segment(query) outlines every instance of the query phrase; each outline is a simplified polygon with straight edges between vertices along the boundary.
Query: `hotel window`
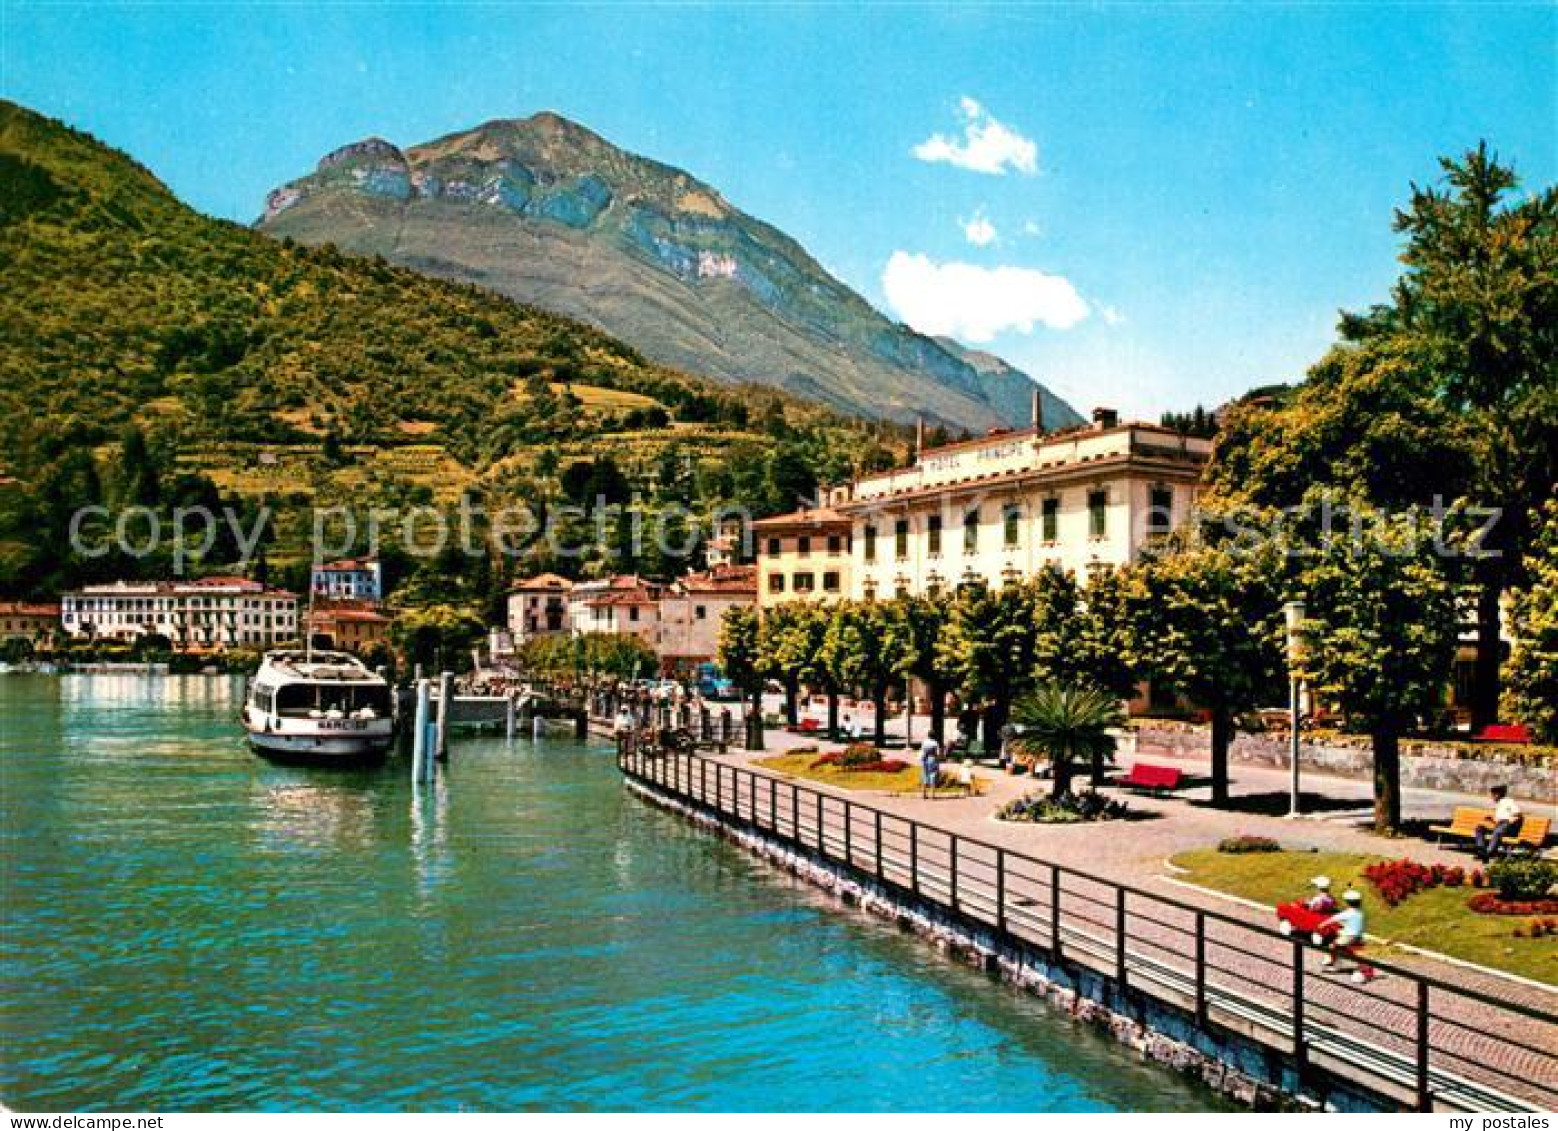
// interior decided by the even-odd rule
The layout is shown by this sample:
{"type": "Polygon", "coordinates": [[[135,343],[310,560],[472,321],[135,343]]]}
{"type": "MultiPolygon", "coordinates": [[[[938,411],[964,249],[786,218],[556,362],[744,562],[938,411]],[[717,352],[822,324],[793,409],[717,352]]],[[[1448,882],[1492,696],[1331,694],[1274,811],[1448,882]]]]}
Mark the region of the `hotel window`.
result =
{"type": "Polygon", "coordinates": [[[869,524],[864,527],[864,560],[873,563],[876,559],[876,529],[874,525],[869,524]]]}
{"type": "Polygon", "coordinates": [[[772,537],[767,540],[767,552],[769,556],[776,556],[780,553],[781,543],[780,539],[772,537]]]}
{"type": "Polygon", "coordinates": [[[1155,486],[1150,489],[1147,522],[1147,537],[1158,537],[1165,536],[1172,530],[1173,488],[1166,486],[1155,486]]]}
{"type": "Polygon", "coordinates": [[[785,590],[785,579],[783,574],[779,573],[769,574],[768,583],[768,588],[771,593],[783,593],[785,590]]]}
{"type": "Polygon", "coordinates": [[[932,515],[928,517],[927,538],[927,545],[928,553],[932,555],[939,555],[942,551],[942,515],[932,515]]]}
{"type": "Polygon", "coordinates": [[[965,553],[972,553],[977,550],[980,515],[978,508],[965,513],[963,528],[963,547],[965,553]]]}
{"type": "Polygon", "coordinates": [[[842,541],[839,535],[832,535],[827,537],[827,553],[830,555],[838,555],[841,551],[842,541]]]}
{"type": "Polygon", "coordinates": [[[895,523],[894,537],[895,541],[895,557],[900,560],[908,558],[909,523],[908,519],[898,519],[895,523]]]}
{"type": "Polygon", "coordinates": [[[1104,539],[1107,534],[1107,516],[1108,494],[1106,490],[1096,490],[1088,492],[1089,536],[1093,539],[1104,539]]]}
{"type": "Polygon", "coordinates": [[[836,571],[823,572],[822,579],[822,587],[824,592],[833,593],[839,592],[840,588],[840,574],[836,571]]]}
{"type": "Polygon", "coordinates": [[[810,572],[798,572],[793,575],[793,588],[796,593],[811,592],[814,588],[814,575],[810,572]]]}
{"type": "Polygon", "coordinates": [[[798,538],[797,551],[799,556],[806,557],[810,555],[811,541],[810,536],[801,536],[798,538]]]}
{"type": "Polygon", "coordinates": [[[1058,539],[1058,521],[1059,499],[1054,497],[1043,499],[1041,507],[1041,538],[1046,543],[1055,543],[1058,539]]]}
{"type": "Polygon", "coordinates": [[[707,611],[706,607],[702,605],[695,606],[695,615],[696,619],[701,620],[707,619],[707,611]]]}
{"type": "Polygon", "coordinates": [[[1015,505],[1009,505],[1003,509],[1003,538],[1005,547],[1009,548],[1016,547],[1020,540],[1021,509],[1015,505]]]}

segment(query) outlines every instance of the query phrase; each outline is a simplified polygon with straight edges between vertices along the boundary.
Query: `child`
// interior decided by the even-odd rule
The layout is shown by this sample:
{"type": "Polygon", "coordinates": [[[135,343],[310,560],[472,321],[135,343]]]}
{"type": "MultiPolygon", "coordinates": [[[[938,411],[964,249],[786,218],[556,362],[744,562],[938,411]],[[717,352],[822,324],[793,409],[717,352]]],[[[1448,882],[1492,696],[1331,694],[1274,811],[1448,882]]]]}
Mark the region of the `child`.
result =
{"type": "Polygon", "coordinates": [[[1326,920],[1322,927],[1336,926],[1337,932],[1328,945],[1328,953],[1322,961],[1322,970],[1329,972],[1335,968],[1336,957],[1339,953],[1352,956],[1356,964],[1352,980],[1362,983],[1373,978],[1373,970],[1357,960],[1357,953],[1363,945],[1366,925],[1362,904],[1362,894],[1353,888],[1343,893],[1344,908],[1326,920]]]}
{"type": "Polygon", "coordinates": [[[1304,901],[1304,906],[1309,910],[1316,913],[1330,915],[1337,911],[1337,903],[1330,893],[1331,882],[1329,878],[1323,875],[1312,878],[1311,885],[1316,890],[1314,894],[1304,901]]]}

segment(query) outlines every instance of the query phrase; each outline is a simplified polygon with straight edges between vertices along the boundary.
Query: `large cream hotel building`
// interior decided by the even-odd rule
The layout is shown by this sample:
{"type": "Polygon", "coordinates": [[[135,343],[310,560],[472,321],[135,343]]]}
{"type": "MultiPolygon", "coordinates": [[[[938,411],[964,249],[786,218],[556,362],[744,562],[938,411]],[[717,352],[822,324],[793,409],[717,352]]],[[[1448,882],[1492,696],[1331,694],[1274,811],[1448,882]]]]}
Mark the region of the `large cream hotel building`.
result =
{"type": "Polygon", "coordinates": [[[1184,523],[1190,515],[1212,443],[1155,425],[1119,422],[1113,412],[1098,409],[1091,425],[1048,436],[1036,429],[1001,432],[920,452],[912,467],[867,476],[828,495],[829,508],[850,521],[850,594],[857,599],[923,593],[977,581],[993,586],[1055,566],[1084,577],[1091,568],[1132,563],[1148,543],[1184,523]]]}

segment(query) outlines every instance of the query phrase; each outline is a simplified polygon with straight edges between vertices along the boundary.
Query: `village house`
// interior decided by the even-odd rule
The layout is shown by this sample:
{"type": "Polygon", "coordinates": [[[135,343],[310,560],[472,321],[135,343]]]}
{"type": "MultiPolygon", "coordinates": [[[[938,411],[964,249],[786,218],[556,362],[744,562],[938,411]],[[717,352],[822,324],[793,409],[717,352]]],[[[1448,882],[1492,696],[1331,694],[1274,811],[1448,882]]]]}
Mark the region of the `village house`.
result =
{"type": "Polygon", "coordinates": [[[576,583],[568,595],[568,629],[573,636],[595,633],[635,635],[653,650],[658,639],[659,601],[664,587],[631,574],[606,579],[576,583]]]}
{"type": "Polygon", "coordinates": [[[765,610],[792,601],[817,601],[829,604],[850,595],[853,569],[851,518],[831,507],[817,507],[752,522],[752,533],[757,555],[758,608],[765,610]]]}
{"type": "Polygon", "coordinates": [[[658,611],[659,623],[657,650],[663,675],[685,677],[693,675],[701,664],[715,662],[721,623],[726,612],[735,608],[751,608],[757,600],[756,571],[752,566],[726,565],[713,568],[706,572],[689,574],[672,583],[661,598],[658,611]]]}
{"type": "Polygon", "coordinates": [[[370,603],[361,601],[326,601],[317,603],[305,616],[311,641],[318,647],[339,649],[361,654],[377,645],[387,644],[392,618],[381,612],[370,603]]]}
{"type": "Polygon", "coordinates": [[[61,606],[57,604],[13,602],[0,602],[0,641],[20,639],[28,642],[35,649],[50,645],[59,633],[61,606]]]}
{"type": "Polygon", "coordinates": [[[310,587],[315,597],[327,599],[378,603],[383,600],[382,567],[378,559],[341,559],[313,566],[310,587]]]}
{"type": "Polygon", "coordinates": [[[515,583],[510,590],[507,601],[507,620],[508,636],[513,647],[518,647],[540,637],[568,634],[569,630],[569,595],[574,586],[572,582],[554,573],[543,573],[515,583]]]}

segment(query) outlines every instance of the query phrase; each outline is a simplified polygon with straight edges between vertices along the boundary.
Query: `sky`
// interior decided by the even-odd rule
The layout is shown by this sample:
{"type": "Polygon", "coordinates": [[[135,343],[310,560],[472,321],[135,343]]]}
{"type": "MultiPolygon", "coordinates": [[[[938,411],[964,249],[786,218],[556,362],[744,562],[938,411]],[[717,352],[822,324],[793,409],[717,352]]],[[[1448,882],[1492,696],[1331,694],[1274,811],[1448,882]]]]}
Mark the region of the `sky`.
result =
{"type": "Polygon", "coordinates": [[[733,204],[797,237],[824,266],[898,320],[997,352],[1085,411],[1108,404],[1139,418],[1221,402],[1261,383],[1297,380],[1333,340],[1337,313],[1383,299],[1397,270],[1392,214],[1414,184],[1435,181],[1440,158],[1486,140],[1535,187],[1558,181],[1558,7],[1551,4],[1297,4],[709,5],[354,2],[77,4],[0,0],[0,94],[93,133],[151,167],[184,201],[209,214],[251,223],[271,188],[309,172],[326,151],[371,135],[407,146],[486,121],[552,109],[584,123],[623,147],[681,167],[714,185],[733,204]]]}

